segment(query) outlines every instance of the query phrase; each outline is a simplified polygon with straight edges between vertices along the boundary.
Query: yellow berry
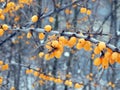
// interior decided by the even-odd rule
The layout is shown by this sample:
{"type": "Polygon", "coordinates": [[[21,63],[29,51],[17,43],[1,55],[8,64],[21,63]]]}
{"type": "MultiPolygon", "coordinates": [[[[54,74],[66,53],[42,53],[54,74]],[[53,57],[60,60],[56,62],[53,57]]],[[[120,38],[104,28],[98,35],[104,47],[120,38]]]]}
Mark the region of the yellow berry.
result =
{"type": "Polygon", "coordinates": [[[39,55],[40,58],[44,56],[44,52],[40,52],[39,55]]]}
{"type": "Polygon", "coordinates": [[[0,86],[3,82],[3,77],[0,76],[0,86]]]}
{"type": "Polygon", "coordinates": [[[3,24],[2,27],[3,30],[8,30],[8,25],[7,24],[3,24]]]}
{"type": "Polygon", "coordinates": [[[44,28],[44,29],[46,32],[50,32],[52,28],[50,25],[46,25],[44,28]]]}
{"type": "Polygon", "coordinates": [[[87,9],[84,7],[83,6],[80,10],[80,13],[86,13],[87,9]]]}
{"type": "Polygon", "coordinates": [[[0,60],[0,65],[3,65],[3,61],[0,60]]]}
{"type": "Polygon", "coordinates": [[[51,43],[52,47],[58,47],[59,46],[59,42],[56,40],[52,41],[52,45],[51,43]]]}
{"type": "Polygon", "coordinates": [[[65,12],[67,14],[72,14],[72,10],[68,9],[66,9],[65,12]]]}
{"type": "Polygon", "coordinates": [[[65,85],[72,87],[70,86],[72,86],[72,81],[67,80],[65,81],[65,85]]]}
{"type": "Polygon", "coordinates": [[[54,79],[54,82],[57,83],[62,83],[64,81],[59,78],[58,79],[54,79]]]}
{"type": "Polygon", "coordinates": [[[50,60],[51,58],[50,59],[50,54],[45,54],[45,60],[50,60]]]}
{"type": "Polygon", "coordinates": [[[35,23],[36,22],[38,21],[38,17],[39,16],[36,15],[32,16],[31,21],[35,23]]]}
{"type": "Polygon", "coordinates": [[[45,46],[45,48],[47,48],[50,52],[52,49],[51,44],[53,43],[51,42],[47,42],[45,46]]]}
{"type": "Polygon", "coordinates": [[[32,37],[32,33],[30,32],[27,33],[27,38],[30,39],[32,37]]]}
{"type": "Polygon", "coordinates": [[[89,15],[91,15],[92,11],[91,13],[91,10],[87,10],[86,14],[89,15]]]}
{"type": "Polygon", "coordinates": [[[108,85],[111,86],[112,84],[111,80],[109,83],[108,81],[108,85]]]}
{"type": "Polygon", "coordinates": [[[115,88],[115,84],[112,84],[111,87],[114,88],[115,88]]]}
{"type": "Polygon", "coordinates": [[[74,87],[77,89],[77,88],[81,88],[83,85],[76,83],[74,87]]]}

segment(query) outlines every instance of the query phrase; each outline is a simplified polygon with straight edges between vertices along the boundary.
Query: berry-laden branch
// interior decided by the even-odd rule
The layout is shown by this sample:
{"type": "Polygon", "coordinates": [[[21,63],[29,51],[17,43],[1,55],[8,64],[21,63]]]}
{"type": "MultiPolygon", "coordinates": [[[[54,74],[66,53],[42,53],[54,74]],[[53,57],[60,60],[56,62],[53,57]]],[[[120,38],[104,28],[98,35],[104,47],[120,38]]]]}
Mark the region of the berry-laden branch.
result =
{"type": "Polygon", "coordinates": [[[53,58],[59,58],[57,59],[61,58],[62,54],[64,51],[64,47],[66,46],[70,48],[76,48],[74,49],[79,50],[83,48],[85,51],[89,51],[93,50],[95,55],[97,55],[98,53],[99,57],[97,58],[95,58],[94,63],[95,66],[101,66],[102,64],[102,68],[107,69],[109,67],[109,63],[110,65],[116,63],[114,62],[120,63],[120,59],[119,61],[120,55],[120,49],[111,44],[100,41],[92,37],[89,33],[88,31],[88,34],[84,35],[82,33],[70,32],[61,31],[63,32],[55,31],[53,31],[51,26],[49,25],[47,25],[43,28],[45,29],[37,28],[19,28],[13,29],[9,27],[10,28],[6,28],[14,31],[20,31],[27,32],[27,37],[29,40],[34,32],[38,32],[39,34],[39,36],[38,36],[40,40],[43,39],[44,39],[46,32],[49,37],[45,40],[45,44],[44,46],[47,50],[48,52],[44,54],[42,51],[41,53],[40,51],[40,57],[42,57],[44,56],[46,60],[49,60],[53,58]],[[49,35],[52,34],[53,36],[49,35]],[[42,53],[42,56],[41,54],[42,53]]]}
{"type": "MultiPolygon", "coordinates": [[[[57,34],[61,35],[62,34],[64,36],[69,36],[67,37],[72,36],[73,36],[73,35],[78,38],[82,38],[90,41],[93,43],[98,44],[100,41],[101,43],[101,41],[89,36],[89,32],[87,36],[86,35],[82,35],[78,34],[75,32],[61,32],[52,30],[52,31],[49,32],[49,34],[57,34]]],[[[18,31],[22,31],[27,33],[28,32],[31,30],[34,32],[38,32],[45,33],[46,31],[44,29],[40,28],[27,28],[19,29],[21,28],[17,28],[15,29],[11,29],[9,30],[18,31]]],[[[112,51],[120,52],[120,49],[113,45],[108,43],[106,43],[106,46],[111,49],[112,49],[112,51]]]]}
{"type": "Polygon", "coordinates": [[[49,25],[47,25],[43,28],[45,29],[37,28],[27,28],[23,29],[17,28],[19,29],[12,29],[16,31],[17,31],[17,30],[25,32],[27,32],[27,38],[31,39],[31,32],[37,32],[41,33],[39,35],[39,39],[44,39],[45,35],[43,34],[47,33],[50,38],[47,38],[47,41],[45,41],[45,45],[44,46],[47,50],[48,52],[44,54],[44,52],[40,52],[39,55],[41,57],[43,57],[44,55],[45,60],[49,60],[53,58],[59,58],[57,59],[61,58],[62,54],[64,51],[64,47],[75,48],[77,50],[79,50],[83,48],[85,51],[89,51],[93,50],[95,55],[99,55],[99,57],[95,58],[94,63],[95,66],[102,66],[102,68],[106,69],[111,65],[115,63],[115,62],[120,63],[120,59],[119,61],[120,55],[120,49],[111,44],[100,41],[92,37],[89,33],[88,31],[88,34],[84,35],[80,33],[72,32],[66,32],[62,31],[62,32],[57,31],[53,31],[51,26],[49,25]],[[52,36],[50,35],[51,33],[52,35],[52,36]]]}

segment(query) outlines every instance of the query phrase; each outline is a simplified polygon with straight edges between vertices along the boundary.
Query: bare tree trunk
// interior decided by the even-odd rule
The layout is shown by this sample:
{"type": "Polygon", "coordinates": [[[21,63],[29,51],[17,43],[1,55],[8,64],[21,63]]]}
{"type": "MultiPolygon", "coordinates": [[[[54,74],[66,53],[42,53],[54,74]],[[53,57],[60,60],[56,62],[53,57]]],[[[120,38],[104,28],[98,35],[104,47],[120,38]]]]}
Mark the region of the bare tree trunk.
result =
{"type": "MultiPolygon", "coordinates": [[[[116,46],[118,41],[117,32],[117,28],[116,27],[117,23],[116,19],[117,21],[117,15],[116,17],[117,13],[117,10],[116,12],[117,8],[117,0],[113,0],[115,1],[112,1],[112,6],[111,4],[112,8],[111,7],[112,10],[110,11],[114,10],[114,13],[112,13],[111,18],[111,23],[110,32],[113,36],[112,40],[111,41],[112,44],[116,46]]],[[[114,69],[113,71],[112,70],[111,80],[114,84],[116,78],[115,77],[116,73],[114,69]]],[[[113,67],[114,68],[116,67],[116,64],[114,64],[113,67]]],[[[111,90],[114,90],[114,88],[111,88],[111,90]]]]}

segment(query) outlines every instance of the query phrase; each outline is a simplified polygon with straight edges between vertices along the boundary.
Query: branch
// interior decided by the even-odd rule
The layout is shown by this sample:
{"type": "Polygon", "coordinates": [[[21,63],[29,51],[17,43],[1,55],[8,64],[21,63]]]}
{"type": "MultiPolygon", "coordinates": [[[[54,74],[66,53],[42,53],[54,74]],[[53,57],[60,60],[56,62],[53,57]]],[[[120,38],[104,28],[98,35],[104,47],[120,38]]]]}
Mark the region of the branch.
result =
{"type": "MultiPolygon", "coordinates": [[[[51,30],[53,31],[49,32],[49,34],[61,34],[65,36],[70,36],[74,35],[78,38],[83,38],[87,40],[91,41],[91,42],[96,44],[100,42],[101,41],[89,36],[89,34],[85,36],[86,35],[82,35],[75,33],[77,32],[64,32],[64,33],[57,31],[51,30]],[[89,38],[88,39],[88,37],[89,37],[89,38]]],[[[25,29],[27,28],[21,29],[17,28],[19,29],[9,29],[12,30],[18,31],[19,30],[20,31],[27,32],[31,30],[35,32],[41,32],[45,33],[45,30],[41,28],[29,28],[25,29]]],[[[120,49],[113,45],[108,43],[106,43],[106,46],[114,51],[120,52],[120,49]]]]}
{"type": "Polygon", "coordinates": [[[15,32],[12,34],[0,43],[0,46],[4,44],[5,42],[9,40],[17,34],[17,32],[15,32]]]}

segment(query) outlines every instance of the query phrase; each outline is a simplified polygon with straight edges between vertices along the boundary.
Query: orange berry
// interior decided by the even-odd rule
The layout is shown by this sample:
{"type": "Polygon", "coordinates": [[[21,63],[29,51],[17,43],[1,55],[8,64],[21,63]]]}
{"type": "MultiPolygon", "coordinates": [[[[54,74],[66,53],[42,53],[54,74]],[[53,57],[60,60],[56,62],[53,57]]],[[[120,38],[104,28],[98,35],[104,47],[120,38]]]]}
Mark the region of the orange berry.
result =
{"type": "Polygon", "coordinates": [[[105,58],[109,57],[108,58],[111,56],[111,53],[107,51],[106,51],[104,55],[105,58]]]}
{"type": "Polygon", "coordinates": [[[3,24],[2,27],[3,30],[8,30],[8,25],[7,24],[3,24]]]}
{"type": "Polygon", "coordinates": [[[18,17],[17,15],[14,19],[15,22],[19,21],[20,19],[19,15],[18,17]]]}
{"type": "Polygon", "coordinates": [[[78,44],[79,42],[82,46],[85,45],[86,42],[85,39],[78,39],[78,44]]]}
{"type": "Polygon", "coordinates": [[[79,43],[77,43],[76,48],[80,50],[80,49],[84,48],[82,47],[84,46],[79,43]]]}
{"type": "Polygon", "coordinates": [[[111,59],[116,60],[118,56],[118,53],[117,52],[113,52],[111,56],[111,59]]]}
{"type": "Polygon", "coordinates": [[[60,36],[59,38],[59,42],[60,42],[64,45],[66,45],[68,41],[67,40],[64,36],[60,36]]]}
{"type": "Polygon", "coordinates": [[[2,71],[8,70],[9,69],[9,65],[7,64],[6,64],[2,66],[2,71]]]}
{"type": "Polygon", "coordinates": [[[99,47],[95,47],[94,50],[94,54],[100,54],[101,50],[100,51],[99,47]]]}
{"type": "Polygon", "coordinates": [[[106,48],[106,46],[105,42],[99,42],[98,45],[99,49],[102,50],[106,48]]]}
{"type": "Polygon", "coordinates": [[[107,53],[108,51],[111,55],[113,52],[110,48],[105,48],[107,49],[107,53]]]}
{"type": "Polygon", "coordinates": [[[54,54],[56,58],[60,58],[62,53],[60,50],[56,50],[55,52],[54,50],[54,54]]]}
{"type": "Polygon", "coordinates": [[[115,61],[118,63],[120,63],[120,54],[118,54],[117,59],[115,61]]]}
{"type": "Polygon", "coordinates": [[[71,47],[72,47],[76,44],[77,40],[77,38],[73,36],[72,36],[68,42],[68,46],[71,47]]]}
{"type": "MultiPolygon", "coordinates": [[[[114,60],[110,58],[109,62],[110,64],[114,64],[115,62],[115,60],[114,60]]],[[[108,58],[109,58],[109,57],[108,56],[108,58]]],[[[117,62],[118,61],[116,61],[116,62],[117,62]]]]}
{"type": "Polygon", "coordinates": [[[46,32],[50,32],[52,29],[53,28],[49,25],[46,25],[44,28],[44,29],[46,32]]]}
{"type": "Polygon", "coordinates": [[[30,74],[34,71],[31,69],[27,69],[26,72],[26,74],[30,74]]]}
{"type": "Polygon", "coordinates": [[[102,60],[100,58],[96,58],[94,61],[94,65],[97,66],[101,65],[102,64],[102,60]]]}
{"type": "Polygon", "coordinates": [[[2,14],[3,10],[1,8],[0,11],[0,16],[2,14]]]}
{"type": "Polygon", "coordinates": [[[0,16],[1,21],[2,20],[6,19],[5,18],[5,17],[2,13],[0,16]]]}
{"type": "Polygon", "coordinates": [[[80,13],[86,13],[87,9],[84,7],[83,6],[80,10],[80,13]]]}
{"type": "Polygon", "coordinates": [[[38,37],[39,37],[40,40],[44,39],[45,36],[44,33],[39,33],[38,37]]]}
{"type": "Polygon", "coordinates": [[[54,47],[58,47],[59,46],[59,42],[57,40],[53,40],[51,45],[54,47]]]}
{"type": "Polygon", "coordinates": [[[4,30],[2,29],[0,29],[0,37],[4,35],[4,30]]]}
{"type": "Polygon", "coordinates": [[[102,58],[102,68],[107,69],[109,65],[108,58],[102,58]]]}
{"type": "Polygon", "coordinates": [[[49,17],[49,22],[53,23],[54,22],[54,18],[53,17],[49,17]]]}
{"type": "Polygon", "coordinates": [[[86,41],[85,46],[84,44],[84,49],[87,51],[91,50],[91,42],[90,41],[86,41]]]}
{"type": "Polygon", "coordinates": [[[34,73],[34,76],[38,77],[39,76],[39,72],[38,71],[34,71],[33,75],[34,73]]]}
{"type": "Polygon", "coordinates": [[[39,16],[36,15],[32,16],[31,21],[35,23],[36,22],[38,21],[38,17],[39,16]]]}
{"type": "Polygon", "coordinates": [[[72,10],[68,9],[66,9],[65,12],[67,14],[72,14],[72,10]]]}

